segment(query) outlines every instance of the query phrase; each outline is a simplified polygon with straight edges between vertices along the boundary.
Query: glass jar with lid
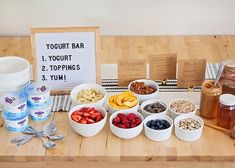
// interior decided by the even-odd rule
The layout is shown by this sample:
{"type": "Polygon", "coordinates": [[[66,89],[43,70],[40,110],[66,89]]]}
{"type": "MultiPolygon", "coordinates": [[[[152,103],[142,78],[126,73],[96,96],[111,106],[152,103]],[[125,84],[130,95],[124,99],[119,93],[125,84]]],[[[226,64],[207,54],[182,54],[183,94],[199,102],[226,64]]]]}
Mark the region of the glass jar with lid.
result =
{"type": "Polygon", "coordinates": [[[222,96],[221,94],[219,101],[219,105],[217,117],[217,125],[224,128],[229,129],[233,128],[235,125],[235,96],[231,94],[223,94],[222,96]]]}
{"type": "Polygon", "coordinates": [[[222,85],[223,94],[234,94],[235,96],[235,60],[227,60],[222,62],[225,64],[223,72],[220,78],[220,82],[222,85]]]}
{"type": "Polygon", "coordinates": [[[216,118],[217,116],[219,100],[219,98],[222,93],[222,86],[219,82],[215,87],[214,85],[214,81],[212,80],[207,80],[203,82],[202,87],[201,94],[200,109],[200,113],[203,117],[208,118],[216,118]]]}

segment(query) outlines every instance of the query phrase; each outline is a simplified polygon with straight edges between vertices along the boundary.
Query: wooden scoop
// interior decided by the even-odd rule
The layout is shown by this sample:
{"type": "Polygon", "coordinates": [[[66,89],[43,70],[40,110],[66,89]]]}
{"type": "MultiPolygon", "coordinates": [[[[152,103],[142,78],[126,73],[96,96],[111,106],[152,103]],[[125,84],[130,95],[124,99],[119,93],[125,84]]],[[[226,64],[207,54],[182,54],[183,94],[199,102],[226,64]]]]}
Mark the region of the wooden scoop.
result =
{"type": "Polygon", "coordinates": [[[235,126],[229,130],[226,129],[221,127],[206,123],[204,123],[205,125],[209,127],[220,131],[223,132],[228,135],[232,138],[235,139],[235,126]]]}

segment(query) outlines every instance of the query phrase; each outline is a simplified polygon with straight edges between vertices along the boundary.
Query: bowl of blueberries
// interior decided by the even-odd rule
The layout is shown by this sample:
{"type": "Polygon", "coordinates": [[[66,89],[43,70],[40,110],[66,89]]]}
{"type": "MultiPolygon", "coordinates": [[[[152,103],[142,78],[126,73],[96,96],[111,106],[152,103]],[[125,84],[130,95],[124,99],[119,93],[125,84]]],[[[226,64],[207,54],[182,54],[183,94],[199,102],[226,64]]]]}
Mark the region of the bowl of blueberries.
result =
{"type": "Polygon", "coordinates": [[[149,116],[145,118],[144,122],[144,126],[145,134],[148,138],[154,141],[164,141],[168,139],[171,136],[172,132],[173,124],[173,120],[168,116],[160,114],[152,114],[154,115],[149,115],[149,116]]]}

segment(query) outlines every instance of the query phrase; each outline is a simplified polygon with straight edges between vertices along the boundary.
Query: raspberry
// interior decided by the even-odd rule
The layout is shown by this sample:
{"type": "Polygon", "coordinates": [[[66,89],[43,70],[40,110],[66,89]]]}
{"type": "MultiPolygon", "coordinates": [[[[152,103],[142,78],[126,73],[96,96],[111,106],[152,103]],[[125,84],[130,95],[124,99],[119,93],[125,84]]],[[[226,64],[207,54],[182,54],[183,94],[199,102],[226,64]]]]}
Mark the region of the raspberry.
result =
{"type": "Polygon", "coordinates": [[[136,114],[132,113],[130,113],[125,117],[129,120],[133,120],[132,119],[136,118],[136,114]]]}
{"type": "Polygon", "coordinates": [[[119,117],[118,116],[114,118],[113,121],[113,122],[118,124],[119,122],[120,124],[120,120],[121,121],[119,117]]]}
{"type": "Polygon", "coordinates": [[[122,123],[124,124],[128,122],[129,121],[125,118],[121,118],[122,123]]]}
{"type": "Polygon", "coordinates": [[[131,124],[131,128],[133,128],[137,126],[136,124],[131,124]]]}
{"type": "Polygon", "coordinates": [[[142,122],[140,118],[136,118],[135,124],[138,125],[142,123],[140,122],[142,122]]]}
{"type": "Polygon", "coordinates": [[[117,116],[121,119],[121,118],[125,118],[125,114],[121,113],[120,112],[117,116]]]}
{"type": "Polygon", "coordinates": [[[128,122],[124,124],[126,128],[130,128],[130,124],[128,122]]]}

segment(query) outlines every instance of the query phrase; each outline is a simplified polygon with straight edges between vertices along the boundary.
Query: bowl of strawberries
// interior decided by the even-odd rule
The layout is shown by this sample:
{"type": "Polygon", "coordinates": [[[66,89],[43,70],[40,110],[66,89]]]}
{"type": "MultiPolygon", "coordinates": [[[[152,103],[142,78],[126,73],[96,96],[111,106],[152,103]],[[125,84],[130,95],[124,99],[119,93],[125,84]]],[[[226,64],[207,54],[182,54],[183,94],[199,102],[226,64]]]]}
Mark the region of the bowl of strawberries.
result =
{"type": "Polygon", "coordinates": [[[94,104],[85,104],[83,105],[78,105],[74,107],[70,110],[68,114],[69,118],[70,124],[75,131],[82,136],[87,137],[95,136],[97,134],[102,130],[106,122],[107,118],[107,113],[105,109],[102,106],[94,104]]]}
{"type": "Polygon", "coordinates": [[[143,121],[144,119],[142,115],[138,112],[132,110],[127,109],[129,110],[124,110],[118,111],[114,113],[111,115],[109,120],[110,124],[110,128],[113,134],[120,138],[125,139],[130,139],[135,137],[139,135],[141,132],[143,128],[143,121]]]}

